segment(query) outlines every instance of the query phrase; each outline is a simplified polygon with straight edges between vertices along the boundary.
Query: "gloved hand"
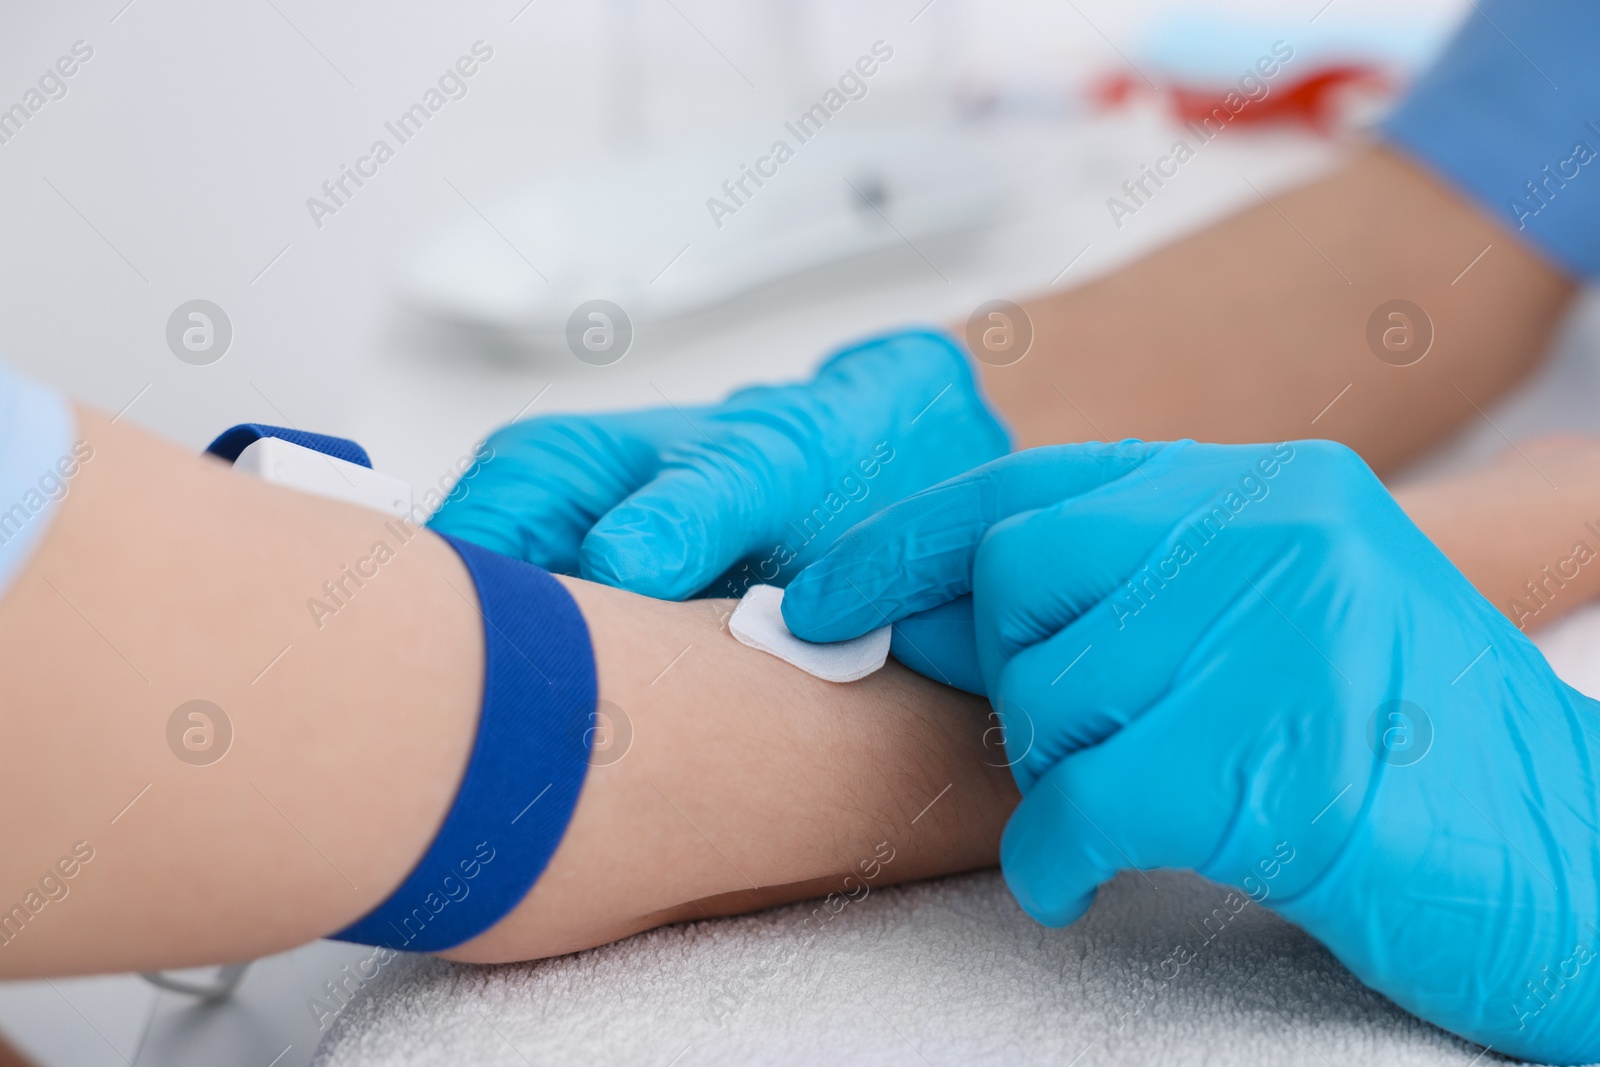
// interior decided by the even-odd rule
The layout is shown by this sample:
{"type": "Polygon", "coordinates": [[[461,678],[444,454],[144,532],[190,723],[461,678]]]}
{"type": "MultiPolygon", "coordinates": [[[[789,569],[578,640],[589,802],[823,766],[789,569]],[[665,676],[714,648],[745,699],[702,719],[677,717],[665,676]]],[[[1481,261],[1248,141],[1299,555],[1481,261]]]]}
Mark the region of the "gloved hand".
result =
{"type": "Polygon", "coordinates": [[[545,567],[659,598],[678,599],[701,592],[738,597],[751,583],[782,584],[851,525],[897,499],[1008,451],[1008,434],[981,399],[965,356],[945,334],[914,329],[870,340],[836,354],[808,384],[742,389],[717,406],[688,409],[664,408],[612,415],[543,417],[513,424],[490,436],[491,457],[462,480],[467,490],[446,503],[430,523],[436,529],[545,567]]]}
{"type": "MultiPolygon", "coordinates": [[[[1135,470],[1152,445],[1126,443],[1073,446],[1070,463],[1057,448],[1035,448],[977,468],[915,494],[887,512],[881,512],[855,526],[789,583],[782,608],[788,629],[804,639],[821,642],[846,640],[893,622],[891,652],[900,662],[932,679],[980,695],[988,695],[979,666],[970,592],[973,555],[992,524],[1016,513],[1052,504],[1095,488],[1135,470]]],[[[1091,566],[1096,562],[1087,556],[1080,561],[1091,566]]]]}
{"type": "MultiPolygon", "coordinates": [[[[944,516],[947,530],[992,524],[970,557],[979,664],[1002,721],[1024,799],[1002,839],[1002,869],[1022,907],[1045,924],[1067,925],[1085,913],[1098,885],[1121,868],[1189,867],[1277,911],[1324,942],[1358,977],[1416,1014],[1502,1052],[1559,1064],[1600,1060],[1600,781],[1600,706],[1559,681],[1538,651],[1433,547],[1354,454],[1324,442],[1271,446],[1125,445],[1122,475],[1060,501],[1005,517],[980,493],[942,495],[968,513],[944,516]]],[[[1067,446],[1011,456],[967,478],[992,485],[1031,464],[1054,464],[1063,471],[1106,472],[1106,450],[1067,446]]],[[[917,560],[897,580],[896,603],[920,604],[950,582],[944,559],[923,573],[917,560]]],[[[915,497],[873,520],[881,528],[924,507],[915,497]]],[[[907,541],[879,534],[875,550],[913,552],[907,541]]],[[[829,558],[854,550],[842,540],[829,558]]]]}

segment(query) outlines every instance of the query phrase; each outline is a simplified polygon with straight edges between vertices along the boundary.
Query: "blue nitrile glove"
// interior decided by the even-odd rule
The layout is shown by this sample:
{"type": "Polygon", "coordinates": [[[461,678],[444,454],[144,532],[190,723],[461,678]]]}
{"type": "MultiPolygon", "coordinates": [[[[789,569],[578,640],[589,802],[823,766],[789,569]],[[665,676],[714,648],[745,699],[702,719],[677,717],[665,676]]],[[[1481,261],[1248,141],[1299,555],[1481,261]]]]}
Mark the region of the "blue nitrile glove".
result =
{"type": "Polygon", "coordinates": [[[982,400],[966,356],[944,333],[921,329],[894,333],[845,349],[830,359],[808,384],[741,389],[720,405],[691,409],[666,408],[611,415],[545,417],[512,424],[488,438],[493,455],[462,479],[467,490],[446,503],[432,521],[433,528],[542,566],[660,598],[678,599],[700,593],[738,597],[750,584],[782,584],[854,523],[907,494],[1006,453],[1008,434],[982,400]]]}
{"type": "MultiPolygon", "coordinates": [[[[1323,441],[1261,446],[1120,445],[1138,468],[1089,491],[994,522],[998,514],[967,514],[968,528],[992,522],[972,558],[974,612],[982,673],[999,711],[1024,798],[1002,841],[1006,881],[1028,913],[1051,926],[1072,923],[1088,909],[1098,885],[1123,868],[1185,867],[1229,885],[1308,930],[1365,982],[1416,1014],[1502,1052],[1562,1064],[1600,1059],[1600,800],[1599,705],[1559,681],[1539,653],[1418,530],[1356,456],[1323,441]]],[[[1063,446],[1003,459],[975,478],[1034,462],[1093,473],[1104,468],[1104,450],[1063,446]]],[[[898,595],[909,603],[947,580],[942,561],[927,574],[902,573],[898,595]]],[[[910,500],[873,521],[892,525],[910,500]]]]}
{"type": "Polygon", "coordinates": [[[970,593],[973,552],[991,525],[1009,515],[1053,503],[1097,487],[1134,469],[1146,445],[1090,444],[1075,447],[1076,462],[1065,464],[1049,449],[1032,449],[978,468],[910,496],[898,506],[869,518],[849,531],[789,584],[782,607],[787,626],[797,635],[811,641],[837,641],[855,637],[893,621],[891,651],[899,661],[929,678],[985,696],[977,655],[970,593]]]}

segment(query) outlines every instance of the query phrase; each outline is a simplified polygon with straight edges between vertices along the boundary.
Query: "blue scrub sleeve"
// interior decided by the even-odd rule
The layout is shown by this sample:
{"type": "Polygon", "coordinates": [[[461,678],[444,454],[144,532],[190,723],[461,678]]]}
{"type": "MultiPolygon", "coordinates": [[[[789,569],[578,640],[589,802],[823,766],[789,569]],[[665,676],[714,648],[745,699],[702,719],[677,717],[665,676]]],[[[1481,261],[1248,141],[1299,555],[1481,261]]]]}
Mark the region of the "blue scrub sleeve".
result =
{"type": "Polygon", "coordinates": [[[1449,181],[1568,273],[1584,280],[1600,275],[1600,79],[1600,4],[1593,0],[1475,0],[1448,48],[1381,127],[1381,136],[1449,181]]]}
{"type": "Polygon", "coordinates": [[[75,422],[70,408],[62,395],[16,374],[0,363],[0,596],[4,595],[49,526],[81,468],[94,457],[91,445],[74,439],[75,422]]]}

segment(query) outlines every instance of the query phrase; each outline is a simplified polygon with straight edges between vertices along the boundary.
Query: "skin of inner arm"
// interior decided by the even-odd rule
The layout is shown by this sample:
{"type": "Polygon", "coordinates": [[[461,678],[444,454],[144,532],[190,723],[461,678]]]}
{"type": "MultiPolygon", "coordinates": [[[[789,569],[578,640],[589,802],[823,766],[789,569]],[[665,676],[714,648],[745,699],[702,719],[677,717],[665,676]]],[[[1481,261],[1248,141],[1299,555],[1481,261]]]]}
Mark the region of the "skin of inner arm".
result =
{"type": "MultiPolygon", "coordinates": [[[[382,514],[266,484],[82,408],[77,431],[91,449],[46,535],[0,605],[0,670],[6,761],[0,796],[8,822],[0,858],[0,908],[44,902],[0,948],[0,977],[143,970],[246,959],[281,951],[341,928],[387,897],[426,849],[452,802],[476,729],[482,682],[482,624],[471,579],[451,548],[424,529],[402,541],[382,514]],[[234,733],[225,757],[206,766],[183,762],[168,745],[168,721],[179,705],[200,698],[223,708],[234,733]],[[331,617],[314,618],[306,603],[383,539],[394,553],[331,617]],[[51,875],[67,857],[72,876],[51,875]]],[[[985,704],[893,666],[847,687],[820,681],[732,639],[717,603],[666,603],[567,579],[593,638],[601,698],[624,710],[634,738],[622,758],[590,770],[568,832],[535,890],[494,928],[450,955],[471,960],[525,959],[586,947],[665,922],[989,865],[1015,794],[985,704]]]]}
{"type": "Polygon", "coordinates": [[[723,621],[731,601],[699,601],[681,604],[647,600],[612,588],[564,578],[592,627],[603,700],[622,710],[632,727],[632,746],[616,761],[593,766],[568,833],[546,873],[523,904],[492,931],[445,955],[487,963],[569,951],[671,921],[737,912],[832,892],[854,896],[891,883],[995,864],[1000,833],[1017,796],[987,703],[931,683],[894,664],[852,685],[825,682],[733,640],[723,621]]]}

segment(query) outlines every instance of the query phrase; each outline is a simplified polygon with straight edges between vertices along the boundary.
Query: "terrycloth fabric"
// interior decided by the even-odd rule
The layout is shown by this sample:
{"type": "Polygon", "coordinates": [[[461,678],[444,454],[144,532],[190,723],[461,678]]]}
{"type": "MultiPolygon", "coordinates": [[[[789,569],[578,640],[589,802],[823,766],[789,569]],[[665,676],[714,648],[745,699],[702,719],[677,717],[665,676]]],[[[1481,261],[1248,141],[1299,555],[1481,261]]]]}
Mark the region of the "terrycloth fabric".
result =
{"type": "MultiPolygon", "coordinates": [[[[1061,931],[1038,927],[1020,912],[993,871],[872,892],[810,935],[802,925],[818,901],[739,918],[655,930],[590,952],[534,963],[486,969],[415,957],[396,960],[341,1013],[314,1061],[317,1067],[562,1064],[680,1066],[748,1064],[1022,1065],[1271,1064],[1275,1067],[1325,1067],[1329,1064],[1467,1066],[1501,1059],[1416,1019],[1364,987],[1308,935],[1252,903],[1230,919],[1223,889],[1181,872],[1124,873],[1103,889],[1083,923],[1061,931]]],[[[1591,695],[1600,695],[1600,607],[1591,607],[1539,637],[1556,670],[1591,695]]]]}
{"type": "Polygon", "coordinates": [[[314,1062],[324,1067],[578,1063],[597,1065],[816,1064],[1070,1064],[1190,1064],[1469,1064],[1480,1050],[1413,1019],[1357,982],[1309,937],[1253,904],[1228,924],[1202,925],[1222,903],[1224,891],[1181,873],[1122,874],[1101,895],[1082,925],[1055,932],[1036,926],[1018,910],[995,872],[882,891],[846,908],[806,947],[800,925],[812,906],[785,908],[754,916],[658,930],[595,951],[535,964],[483,969],[412,958],[346,1010],[314,1062]],[[1173,953],[1183,945],[1196,957],[1179,969],[1173,953]],[[716,1013],[732,1007],[721,1028],[716,1013]]]}

